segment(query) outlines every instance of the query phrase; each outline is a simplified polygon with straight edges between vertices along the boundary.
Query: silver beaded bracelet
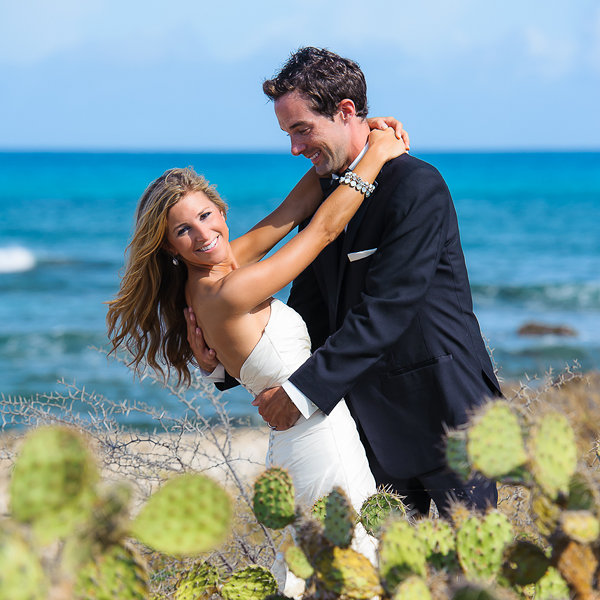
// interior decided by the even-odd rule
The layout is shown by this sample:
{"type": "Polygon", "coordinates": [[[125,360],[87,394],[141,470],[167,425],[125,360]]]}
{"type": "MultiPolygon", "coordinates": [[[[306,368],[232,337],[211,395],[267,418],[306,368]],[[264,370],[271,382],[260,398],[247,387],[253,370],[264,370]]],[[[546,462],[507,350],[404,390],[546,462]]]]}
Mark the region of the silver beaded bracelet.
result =
{"type": "Polygon", "coordinates": [[[348,185],[354,188],[361,193],[367,198],[373,193],[377,184],[375,183],[371,184],[367,182],[362,179],[351,170],[349,168],[339,179],[339,183],[348,185]]]}

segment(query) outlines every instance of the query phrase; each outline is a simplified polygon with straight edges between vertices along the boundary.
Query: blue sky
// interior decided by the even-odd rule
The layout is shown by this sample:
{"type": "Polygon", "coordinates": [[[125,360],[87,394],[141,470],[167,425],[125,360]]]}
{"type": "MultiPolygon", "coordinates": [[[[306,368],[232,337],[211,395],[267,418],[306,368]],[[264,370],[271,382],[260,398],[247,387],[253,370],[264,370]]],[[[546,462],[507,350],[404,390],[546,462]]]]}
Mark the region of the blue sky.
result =
{"type": "Polygon", "coordinates": [[[292,51],[303,45],[323,46],[358,61],[367,77],[371,114],[392,114],[401,118],[411,135],[413,150],[447,150],[600,149],[600,3],[596,0],[508,0],[332,1],[294,0],[260,1],[144,0],[0,0],[0,149],[225,150],[287,150],[288,145],[261,90],[262,81],[273,74],[292,51]]]}

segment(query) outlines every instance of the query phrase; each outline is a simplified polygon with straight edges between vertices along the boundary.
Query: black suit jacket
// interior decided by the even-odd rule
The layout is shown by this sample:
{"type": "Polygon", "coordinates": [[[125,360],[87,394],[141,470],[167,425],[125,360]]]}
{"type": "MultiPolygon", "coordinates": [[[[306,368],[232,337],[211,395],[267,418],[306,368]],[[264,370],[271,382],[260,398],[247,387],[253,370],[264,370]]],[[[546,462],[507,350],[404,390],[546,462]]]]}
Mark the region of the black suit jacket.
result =
{"type": "Polygon", "coordinates": [[[314,355],[291,376],[289,380],[327,414],[345,397],[362,433],[370,460],[394,478],[408,478],[442,467],[444,426],[454,427],[467,421],[469,409],[490,396],[501,393],[473,311],[469,282],[460,241],[456,214],[448,188],[436,168],[407,154],[388,162],[379,174],[377,191],[365,201],[350,223],[342,243],[329,245],[293,283],[288,303],[305,319],[313,342],[314,355]],[[348,253],[377,248],[372,255],[350,263],[348,253]]]}

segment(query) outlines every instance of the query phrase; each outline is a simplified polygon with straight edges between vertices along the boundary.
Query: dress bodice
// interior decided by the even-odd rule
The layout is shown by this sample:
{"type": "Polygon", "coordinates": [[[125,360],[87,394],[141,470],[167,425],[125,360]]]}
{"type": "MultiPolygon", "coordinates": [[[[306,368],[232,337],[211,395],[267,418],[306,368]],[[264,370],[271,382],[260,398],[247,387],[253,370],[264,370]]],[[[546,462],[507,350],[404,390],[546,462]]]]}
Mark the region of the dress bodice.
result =
{"type": "Polygon", "coordinates": [[[270,317],[261,337],[241,367],[239,380],[242,385],[255,396],[265,389],[281,385],[310,355],[311,343],[305,323],[297,312],[282,302],[273,298],[270,305],[270,317]]]}

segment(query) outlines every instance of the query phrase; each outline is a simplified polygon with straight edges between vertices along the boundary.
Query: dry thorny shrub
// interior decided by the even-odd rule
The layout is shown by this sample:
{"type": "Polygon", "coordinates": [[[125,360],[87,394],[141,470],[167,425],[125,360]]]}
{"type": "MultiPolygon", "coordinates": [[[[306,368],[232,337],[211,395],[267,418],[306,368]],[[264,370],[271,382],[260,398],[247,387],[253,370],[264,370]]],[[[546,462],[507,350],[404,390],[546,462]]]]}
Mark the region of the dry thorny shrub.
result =
{"type": "MultiPolygon", "coordinates": [[[[230,572],[248,564],[271,565],[280,541],[278,534],[265,528],[257,522],[252,512],[252,481],[248,481],[248,473],[260,471],[265,457],[236,456],[233,441],[236,424],[227,412],[222,396],[213,385],[197,378],[189,389],[166,384],[166,392],[174,398],[179,409],[177,416],[137,401],[115,402],[62,380],[63,392],[44,394],[29,398],[0,396],[0,429],[2,436],[0,447],[0,472],[8,474],[19,447],[19,441],[28,429],[44,425],[65,425],[77,428],[90,439],[102,470],[103,478],[106,482],[128,480],[134,487],[133,513],[151,493],[172,474],[187,471],[203,472],[220,481],[230,492],[234,501],[236,519],[231,536],[226,544],[210,555],[184,561],[146,551],[146,557],[151,564],[154,593],[168,596],[178,575],[196,560],[208,560],[216,566],[230,572]],[[150,423],[142,430],[127,424],[141,422],[150,423]]],[[[7,476],[0,479],[0,498],[6,502],[7,476]]],[[[155,383],[163,383],[150,373],[144,376],[155,383]]],[[[7,504],[1,504],[0,512],[7,513],[7,504]]],[[[256,431],[257,437],[267,434],[263,431],[256,431]]]]}

